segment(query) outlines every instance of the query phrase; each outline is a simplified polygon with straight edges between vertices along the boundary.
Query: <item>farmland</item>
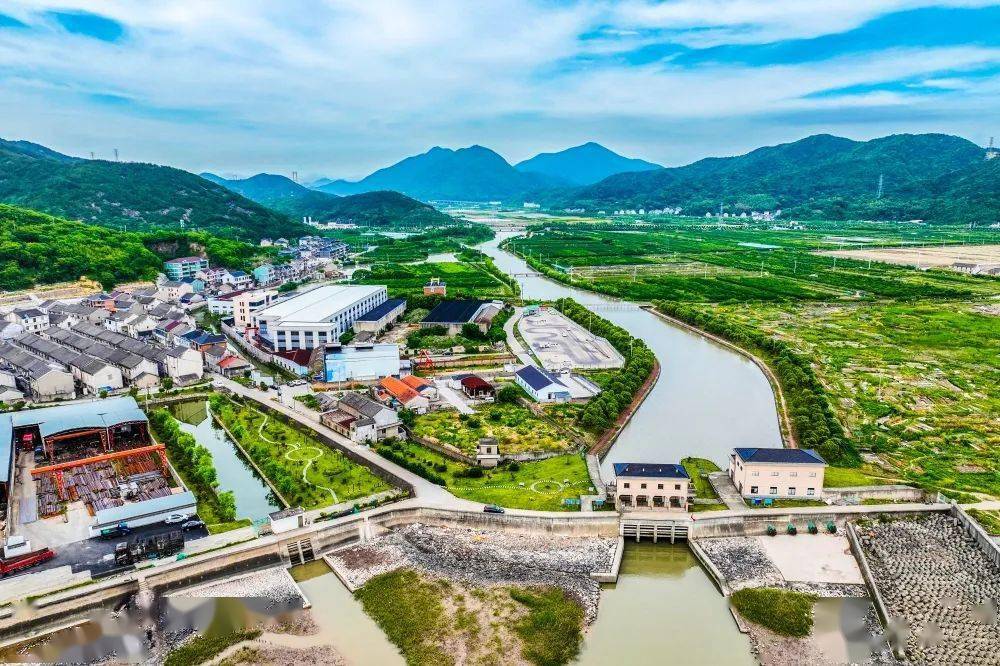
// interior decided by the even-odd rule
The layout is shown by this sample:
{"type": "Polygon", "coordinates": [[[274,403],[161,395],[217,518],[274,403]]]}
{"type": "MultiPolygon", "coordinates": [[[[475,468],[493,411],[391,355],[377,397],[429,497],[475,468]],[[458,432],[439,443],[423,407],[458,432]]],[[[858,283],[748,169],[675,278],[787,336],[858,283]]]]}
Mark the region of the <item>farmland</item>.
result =
{"type": "Polygon", "coordinates": [[[829,250],[923,243],[996,243],[999,231],[903,224],[809,223],[802,229],[774,229],[761,224],[733,227],[670,221],[630,233],[600,225],[559,226],[507,244],[548,275],[581,287],[639,301],[654,301],[675,316],[729,338],[761,355],[775,368],[790,399],[791,416],[801,444],[816,446],[827,441],[842,443],[819,448],[841,465],[858,465],[863,455],[874,475],[900,479],[926,487],[1000,496],[998,420],[1000,403],[1000,279],[966,275],[946,269],[925,270],[820,254],[829,250]]]}
{"type": "Polygon", "coordinates": [[[563,451],[573,448],[573,442],[552,424],[532,413],[528,408],[518,405],[499,403],[487,407],[475,415],[464,415],[451,410],[442,410],[418,416],[413,427],[413,434],[452,446],[469,455],[474,455],[479,439],[485,437],[496,438],[504,454],[563,451]]]}
{"type": "Polygon", "coordinates": [[[448,298],[476,298],[487,299],[509,297],[513,295],[513,291],[507,283],[475,264],[458,261],[410,264],[390,263],[376,263],[369,269],[357,271],[353,280],[359,284],[373,284],[386,285],[392,297],[409,297],[423,294],[423,286],[433,278],[438,278],[447,284],[448,298]]]}

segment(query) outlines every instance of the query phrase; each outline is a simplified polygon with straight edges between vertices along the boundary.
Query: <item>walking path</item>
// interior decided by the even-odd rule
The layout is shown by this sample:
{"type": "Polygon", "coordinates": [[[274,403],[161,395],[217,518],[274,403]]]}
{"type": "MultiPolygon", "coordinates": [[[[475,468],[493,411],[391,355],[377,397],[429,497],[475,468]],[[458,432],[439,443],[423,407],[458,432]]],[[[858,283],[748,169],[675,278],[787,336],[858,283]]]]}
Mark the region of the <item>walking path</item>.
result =
{"type": "MultiPolygon", "coordinates": [[[[284,458],[290,461],[306,462],[302,472],[302,482],[329,492],[335,504],[339,503],[339,499],[335,491],[331,488],[319,485],[310,481],[307,477],[307,473],[313,462],[322,456],[324,452],[319,447],[309,446],[302,446],[296,443],[286,442],[291,449],[285,453],[284,458]],[[291,456],[299,451],[305,452],[310,451],[316,454],[309,457],[301,456],[293,457],[291,456]]],[[[280,447],[280,443],[271,439],[264,433],[264,429],[269,419],[269,415],[256,409],[251,407],[252,411],[256,412],[262,416],[263,420],[258,428],[258,434],[264,441],[280,447]]]]}
{"type": "Polygon", "coordinates": [[[523,365],[537,365],[528,351],[516,336],[515,331],[515,326],[523,316],[524,312],[524,307],[515,307],[514,313],[504,325],[508,345],[511,351],[523,365]]]}
{"type": "Polygon", "coordinates": [[[710,483],[715,490],[721,500],[729,509],[738,511],[745,510],[749,510],[739,492],[726,472],[720,471],[709,473],[708,478],[710,483]]]}
{"type": "Polygon", "coordinates": [[[260,402],[279,412],[290,419],[331,439],[362,458],[373,466],[384,470],[404,480],[413,487],[415,496],[424,501],[427,505],[448,508],[481,510],[483,504],[461,499],[456,497],[443,488],[385,459],[367,447],[354,443],[347,438],[319,423],[278,402],[274,395],[254,388],[248,388],[234,381],[221,377],[215,377],[214,385],[228,389],[239,396],[260,402]]]}

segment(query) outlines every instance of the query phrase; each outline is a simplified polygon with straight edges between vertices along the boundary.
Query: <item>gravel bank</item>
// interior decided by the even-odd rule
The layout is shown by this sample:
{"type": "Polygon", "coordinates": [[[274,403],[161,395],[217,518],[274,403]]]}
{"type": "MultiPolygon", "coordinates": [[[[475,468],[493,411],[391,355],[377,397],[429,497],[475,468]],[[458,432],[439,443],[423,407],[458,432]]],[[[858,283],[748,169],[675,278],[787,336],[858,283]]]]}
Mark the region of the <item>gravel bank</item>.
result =
{"type": "Polygon", "coordinates": [[[466,581],[474,585],[488,586],[504,584],[557,586],[574,595],[583,604],[588,624],[596,617],[600,591],[599,584],[591,579],[590,572],[608,570],[618,540],[607,538],[582,538],[547,535],[543,538],[531,535],[497,533],[493,531],[429,527],[419,524],[413,524],[393,531],[369,543],[352,547],[330,557],[340,574],[357,587],[376,576],[403,567],[412,567],[443,577],[466,581]]]}
{"type": "Polygon", "coordinates": [[[1000,600],[1000,569],[990,561],[974,541],[966,537],[957,520],[948,515],[929,516],[859,524],[857,529],[861,545],[890,615],[897,618],[899,641],[905,648],[905,661],[917,664],[997,664],[1000,653],[1000,624],[997,617],[997,605],[1000,600]]]}
{"type": "Polygon", "coordinates": [[[298,588],[287,571],[282,566],[257,571],[220,581],[179,591],[170,596],[206,598],[249,598],[264,599],[276,605],[286,605],[302,598],[298,588]]]}
{"type": "Polygon", "coordinates": [[[742,537],[725,537],[698,540],[698,544],[723,576],[733,590],[751,587],[785,587],[785,579],[755,539],[742,537]]]}

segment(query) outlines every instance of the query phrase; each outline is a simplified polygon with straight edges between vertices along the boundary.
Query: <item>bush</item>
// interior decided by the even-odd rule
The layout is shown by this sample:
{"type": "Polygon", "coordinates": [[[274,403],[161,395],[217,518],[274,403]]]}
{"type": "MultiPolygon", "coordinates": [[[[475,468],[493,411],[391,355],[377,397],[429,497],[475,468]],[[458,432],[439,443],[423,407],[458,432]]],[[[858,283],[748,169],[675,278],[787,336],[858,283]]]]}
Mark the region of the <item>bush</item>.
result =
{"type": "Polygon", "coordinates": [[[506,384],[497,391],[496,397],[497,403],[513,404],[517,404],[521,394],[519,388],[513,384],[506,384]]]}

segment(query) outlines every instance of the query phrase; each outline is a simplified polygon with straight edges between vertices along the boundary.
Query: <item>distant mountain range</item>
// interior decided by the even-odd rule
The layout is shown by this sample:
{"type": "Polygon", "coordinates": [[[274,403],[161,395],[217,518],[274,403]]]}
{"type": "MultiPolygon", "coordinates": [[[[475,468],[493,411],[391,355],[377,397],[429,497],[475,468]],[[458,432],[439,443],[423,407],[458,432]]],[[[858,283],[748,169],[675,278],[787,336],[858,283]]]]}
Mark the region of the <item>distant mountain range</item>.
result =
{"type": "Polygon", "coordinates": [[[594,142],[588,143],[553,153],[540,153],[534,157],[516,164],[514,168],[524,173],[538,174],[574,185],[586,185],[598,182],[615,174],[648,171],[662,168],[661,166],[644,160],[624,157],[594,142]]]}
{"type": "Polygon", "coordinates": [[[394,191],[373,191],[355,195],[341,196],[307,188],[284,176],[262,173],[242,180],[228,180],[211,173],[201,173],[202,177],[242,195],[258,203],[296,218],[311,217],[317,222],[345,222],[374,226],[383,226],[391,224],[407,226],[425,226],[450,223],[453,219],[430,206],[394,191]]]}
{"type": "Polygon", "coordinates": [[[945,222],[996,221],[1000,215],[999,160],[986,161],[983,148],[962,138],[942,134],[902,135],[859,141],[828,135],[814,135],[795,142],[761,148],[741,156],[703,159],[687,166],[613,175],[595,184],[574,188],[552,188],[527,194],[550,208],[580,208],[598,210],[681,207],[685,214],[701,215],[719,210],[720,204],[726,212],[782,209],[790,216],[815,219],[925,219],[945,222]]]}
{"type": "Polygon", "coordinates": [[[310,229],[229,190],[183,170],[150,164],[89,160],[68,156],[26,141],[7,141],[0,139],[0,201],[76,220],[135,231],[159,228],[196,229],[236,238],[255,240],[267,236],[301,236],[310,229]]]}

